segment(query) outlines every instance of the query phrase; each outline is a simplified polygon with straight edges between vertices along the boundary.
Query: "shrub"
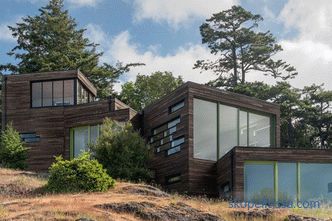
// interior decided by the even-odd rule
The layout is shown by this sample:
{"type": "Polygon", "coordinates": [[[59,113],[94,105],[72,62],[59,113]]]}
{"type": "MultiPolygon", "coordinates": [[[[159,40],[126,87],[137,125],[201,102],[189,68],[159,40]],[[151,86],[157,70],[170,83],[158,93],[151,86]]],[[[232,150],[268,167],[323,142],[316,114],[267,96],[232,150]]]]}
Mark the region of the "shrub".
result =
{"type": "Polygon", "coordinates": [[[114,186],[115,182],[106,172],[106,171],[98,161],[90,159],[90,153],[83,153],[78,157],[74,159],[70,160],[65,160],[61,157],[56,157],[56,161],[52,164],[49,170],[50,175],[47,186],[47,189],[52,192],[84,192],[105,191],[114,186]]]}
{"type": "Polygon", "coordinates": [[[92,151],[95,157],[107,170],[112,177],[133,181],[149,181],[151,178],[151,171],[148,169],[147,164],[149,160],[149,149],[144,140],[139,133],[134,130],[131,124],[127,123],[121,126],[115,122],[109,119],[105,119],[101,131],[101,135],[97,140],[96,144],[91,146],[92,151]]]}
{"type": "Polygon", "coordinates": [[[16,169],[25,169],[27,166],[26,162],[27,158],[27,154],[28,148],[26,148],[21,140],[19,133],[15,130],[11,124],[6,125],[6,129],[1,132],[0,151],[0,162],[1,166],[16,169]]]}

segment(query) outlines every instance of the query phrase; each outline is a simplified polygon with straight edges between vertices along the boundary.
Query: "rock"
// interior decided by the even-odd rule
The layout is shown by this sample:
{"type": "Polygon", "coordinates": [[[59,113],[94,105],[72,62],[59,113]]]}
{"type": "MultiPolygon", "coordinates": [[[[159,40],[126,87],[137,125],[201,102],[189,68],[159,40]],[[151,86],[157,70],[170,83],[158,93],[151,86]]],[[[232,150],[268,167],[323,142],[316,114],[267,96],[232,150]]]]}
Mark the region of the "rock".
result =
{"type": "Polygon", "coordinates": [[[170,197],[168,196],[170,195],[163,191],[158,188],[148,185],[130,185],[123,187],[118,191],[121,193],[134,194],[147,196],[160,197],[170,197]]]}
{"type": "Polygon", "coordinates": [[[95,221],[93,219],[87,218],[80,218],[78,219],[74,220],[76,221],[95,221]]]}
{"type": "Polygon", "coordinates": [[[234,211],[233,214],[236,217],[241,217],[245,219],[246,220],[253,220],[257,218],[260,218],[266,220],[272,217],[274,213],[272,209],[265,208],[267,209],[258,209],[244,210],[234,211]]]}
{"type": "Polygon", "coordinates": [[[287,221],[332,221],[332,219],[323,219],[311,217],[300,216],[298,215],[290,214],[292,215],[288,215],[287,219],[289,220],[287,221]]]}
{"type": "Polygon", "coordinates": [[[106,210],[111,210],[118,213],[125,213],[132,214],[137,217],[143,220],[166,221],[224,221],[224,220],[215,215],[208,213],[203,212],[183,203],[179,203],[171,204],[167,206],[159,206],[155,204],[148,202],[130,202],[126,203],[114,203],[98,205],[96,207],[106,210]]]}

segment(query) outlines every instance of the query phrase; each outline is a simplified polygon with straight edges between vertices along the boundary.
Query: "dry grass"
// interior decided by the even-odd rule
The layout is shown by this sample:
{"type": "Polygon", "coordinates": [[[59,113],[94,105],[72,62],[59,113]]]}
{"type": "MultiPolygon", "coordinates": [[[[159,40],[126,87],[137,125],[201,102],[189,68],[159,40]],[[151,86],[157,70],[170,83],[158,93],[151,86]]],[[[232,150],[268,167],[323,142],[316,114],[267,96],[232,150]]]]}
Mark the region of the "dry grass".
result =
{"type": "MultiPolygon", "coordinates": [[[[235,219],[232,215],[235,209],[230,208],[227,202],[209,199],[202,197],[187,197],[175,194],[163,196],[158,196],[158,190],[140,184],[140,185],[123,182],[117,182],[115,188],[105,193],[89,193],[67,194],[40,194],[39,190],[45,185],[46,180],[34,173],[0,169],[0,220],[75,220],[82,217],[100,221],[107,220],[121,221],[122,220],[131,221],[140,220],[131,214],[121,214],[97,208],[96,205],[108,203],[141,202],[151,202],[160,206],[166,206],[175,203],[181,202],[191,206],[196,209],[217,215],[228,221],[244,221],[245,219],[241,218],[235,219]],[[137,188],[137,193],[134,192],[137,188]]],[[[307,216],[328,217],[332,217],[332,211],[325,209],[321,210],[278,210],[270,220],[275,221],[282,221],[290,212],[307,216]]],[[[257,219],[254,221],[259,221],[264,219],[257,219]]]]}

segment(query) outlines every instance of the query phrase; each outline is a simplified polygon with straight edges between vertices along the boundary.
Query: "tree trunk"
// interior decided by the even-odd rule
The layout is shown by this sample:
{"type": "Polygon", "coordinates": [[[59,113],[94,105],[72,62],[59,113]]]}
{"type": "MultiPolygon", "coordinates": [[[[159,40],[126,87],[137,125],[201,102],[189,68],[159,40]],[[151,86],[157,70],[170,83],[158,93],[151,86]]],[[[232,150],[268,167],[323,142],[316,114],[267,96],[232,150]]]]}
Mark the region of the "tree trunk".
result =
{"type": "Polygon", "coordinates": [[[233,63],[233,76],[234,74],[233,79],[233,84],[234,86],[237,85],[238,78],[237,67],[237,59],[236,50],[235,46],[232,47],[233,63]]]}
{"type": "Polygon", "coordinates": [[[245,73],[243,61],[243,49],[241,45],[241,53],[242,57],[241,62],[241,74],[242,72],[241,84],[245,84],[245,73]]]}

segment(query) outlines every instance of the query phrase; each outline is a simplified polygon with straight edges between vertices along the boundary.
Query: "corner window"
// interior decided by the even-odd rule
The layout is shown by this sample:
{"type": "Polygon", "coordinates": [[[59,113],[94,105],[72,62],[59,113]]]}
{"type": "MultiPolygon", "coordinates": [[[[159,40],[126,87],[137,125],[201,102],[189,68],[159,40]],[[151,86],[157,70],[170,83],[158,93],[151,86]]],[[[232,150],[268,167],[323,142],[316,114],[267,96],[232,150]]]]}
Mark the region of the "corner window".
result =
{"type": "Polygon", "coordinates": [[[69,80],[57,80],[53,81],[33,82],[31,84],[31,107],[46,107],[59,106],[74,105],[74,79],[69,80]]]}

